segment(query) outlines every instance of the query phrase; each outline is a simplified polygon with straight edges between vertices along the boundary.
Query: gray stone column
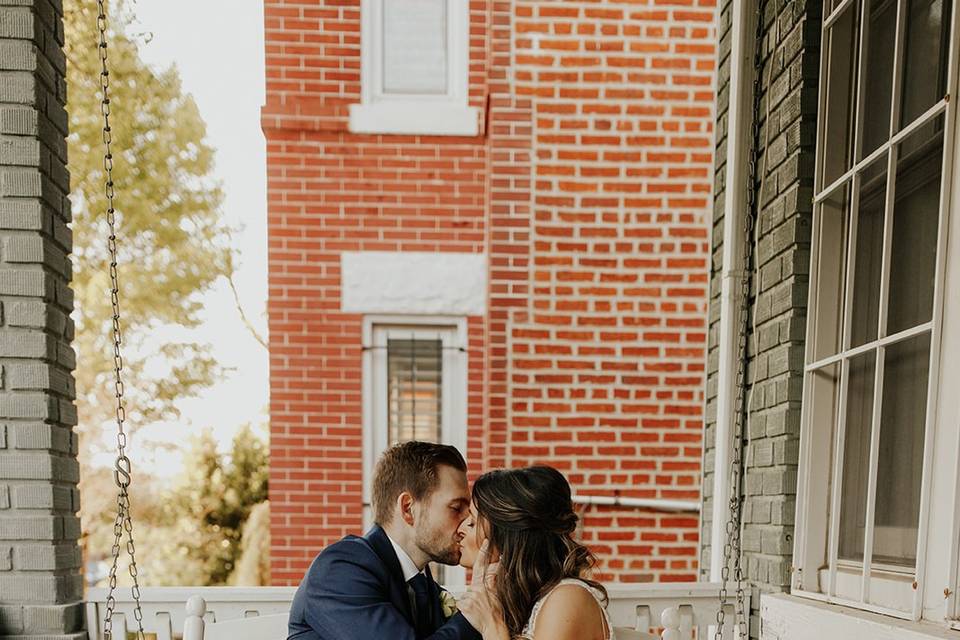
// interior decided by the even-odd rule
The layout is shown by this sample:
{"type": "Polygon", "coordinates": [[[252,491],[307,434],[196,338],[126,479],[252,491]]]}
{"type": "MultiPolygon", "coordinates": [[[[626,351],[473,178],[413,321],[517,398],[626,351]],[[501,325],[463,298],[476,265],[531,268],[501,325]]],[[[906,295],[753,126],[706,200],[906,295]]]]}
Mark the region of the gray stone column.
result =
{"type": "Polygon", "coordinates": [[[0,0],[0,637],[82,638],[83,623],[81,559],[79,545],[77,436],[71,428],[76,425],[74,366],[71,281],[69,179],[65,164],[67,128],[64,41],[61,0],[0,0]]]}

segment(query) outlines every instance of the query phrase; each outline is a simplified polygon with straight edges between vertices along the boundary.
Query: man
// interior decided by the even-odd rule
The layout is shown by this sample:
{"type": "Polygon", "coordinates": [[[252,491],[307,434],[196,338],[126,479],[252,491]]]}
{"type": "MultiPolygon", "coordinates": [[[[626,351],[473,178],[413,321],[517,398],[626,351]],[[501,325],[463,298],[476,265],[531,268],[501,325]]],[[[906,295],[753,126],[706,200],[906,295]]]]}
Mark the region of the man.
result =
{"type": "Polygon", "coordinates": [[[314,560],[294,596],[288,626],[288,640],[480,640],[480,635],[460,612],[446,618],[441,601],[441,591],[429,572],[428,561],[456,565],[461,557],[459,524],[469,515],[469,497],[465,461],[455,447],[413,441],[396,445],[384,453],[375,470],[371,492],[376,525],[363,537],[349,536],[326,548],[314,560]]]}

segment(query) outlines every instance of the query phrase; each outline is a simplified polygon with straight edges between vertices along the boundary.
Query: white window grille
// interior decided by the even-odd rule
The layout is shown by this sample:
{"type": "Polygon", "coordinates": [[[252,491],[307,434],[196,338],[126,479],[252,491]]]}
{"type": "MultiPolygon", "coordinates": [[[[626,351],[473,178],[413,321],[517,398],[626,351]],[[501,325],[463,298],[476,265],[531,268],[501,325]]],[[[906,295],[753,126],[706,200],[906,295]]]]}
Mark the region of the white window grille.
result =
{"type": "Polygon", "coordinates": [[[939,402],[942,387],[952,379],[940,366],[945,340],[955,340],[955,303],[945,304],[944,291],[957,288],[956,255],[946,242],[953,182],[955,104],[946,95],[956,91],[956,46],[951,37],[956,20],[950,0],[826,0],[824,4],[819,118],[801,444],[793,592],[905,618],[921,619],[939,591],[939,620],[943,619],[944,586],[956,585],[957,536],[931,527],[931,508],[945,510],[951,527],[956,530],[957,443],[952,441],[954,464],[936,471],[934,442],[949,441],[957,425],[944,418],[939,402]],[[952,579],[943,573],[944,557],[953,557],[952,579]]]}

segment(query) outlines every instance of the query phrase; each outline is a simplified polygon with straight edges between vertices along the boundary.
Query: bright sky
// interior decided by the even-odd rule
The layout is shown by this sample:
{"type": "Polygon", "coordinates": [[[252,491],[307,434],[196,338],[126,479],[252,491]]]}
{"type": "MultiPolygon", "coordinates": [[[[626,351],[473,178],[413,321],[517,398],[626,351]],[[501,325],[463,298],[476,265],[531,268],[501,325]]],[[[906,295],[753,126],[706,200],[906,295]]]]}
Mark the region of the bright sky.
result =
{"type": "MultiPolygon", "coordinates": [[[[222,182],[225,191],[224,216],[229,225],[243,227],[234,240],[240,256],[235,282],[246,314],[262,337],[266,337],[265,305],[267,296],[265,145],[259,122],[259,110],[264,101],[263,0],[135,0],[131,6],[137,18],[132,30],[152,34],[152,40],[141,48],[142,58],[149,64],[178,67],[185,92],[192,94],[207,125],[208,142],[216,151],[216,178],[222,182]]],[[[145,440],[178,446],[185,442],[191,431],[210,426],[223,449],[228,447],[234,433],[242,424],[264,425],[267,421],[268,395],[268,360],[266,350],[258,344],[242,324],[227,283],[223,282],[206,297],[206,320],[197,337],[212,344],[220,364],[234,369],[226,379],[199,398],[180,401],[182,416],[178,423],[157,425],[144,430],[145,440]]],[[[174,475],[181,467],[181,455],[175,451],[158,451],[152,460],[144,460],[146,449],[130,453],[157,475],[174,475]]]]}

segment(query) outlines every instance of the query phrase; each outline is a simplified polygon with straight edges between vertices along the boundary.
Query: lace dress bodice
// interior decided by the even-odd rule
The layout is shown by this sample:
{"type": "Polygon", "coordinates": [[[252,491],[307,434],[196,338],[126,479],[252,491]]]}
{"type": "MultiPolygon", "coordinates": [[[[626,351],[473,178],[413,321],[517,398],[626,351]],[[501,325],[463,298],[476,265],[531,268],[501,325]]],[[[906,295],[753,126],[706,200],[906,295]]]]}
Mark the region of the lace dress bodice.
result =
{"type": "Polygon", "coordinates": [[[557,588],[563,585],[570,584],[578,586],[588,591],[594,598],[600,607],[603,619],[605,636],[607,640],[614,640],[613,632],[611,626],[609,616],[605,607],[603,594],[597,589],[578,579],[565,579],[561,581],[543,597],[534,604],[530,617],[522,632],[522,637],[532,639],[537,619],[544,604],[547,600],[557,588]]]}

